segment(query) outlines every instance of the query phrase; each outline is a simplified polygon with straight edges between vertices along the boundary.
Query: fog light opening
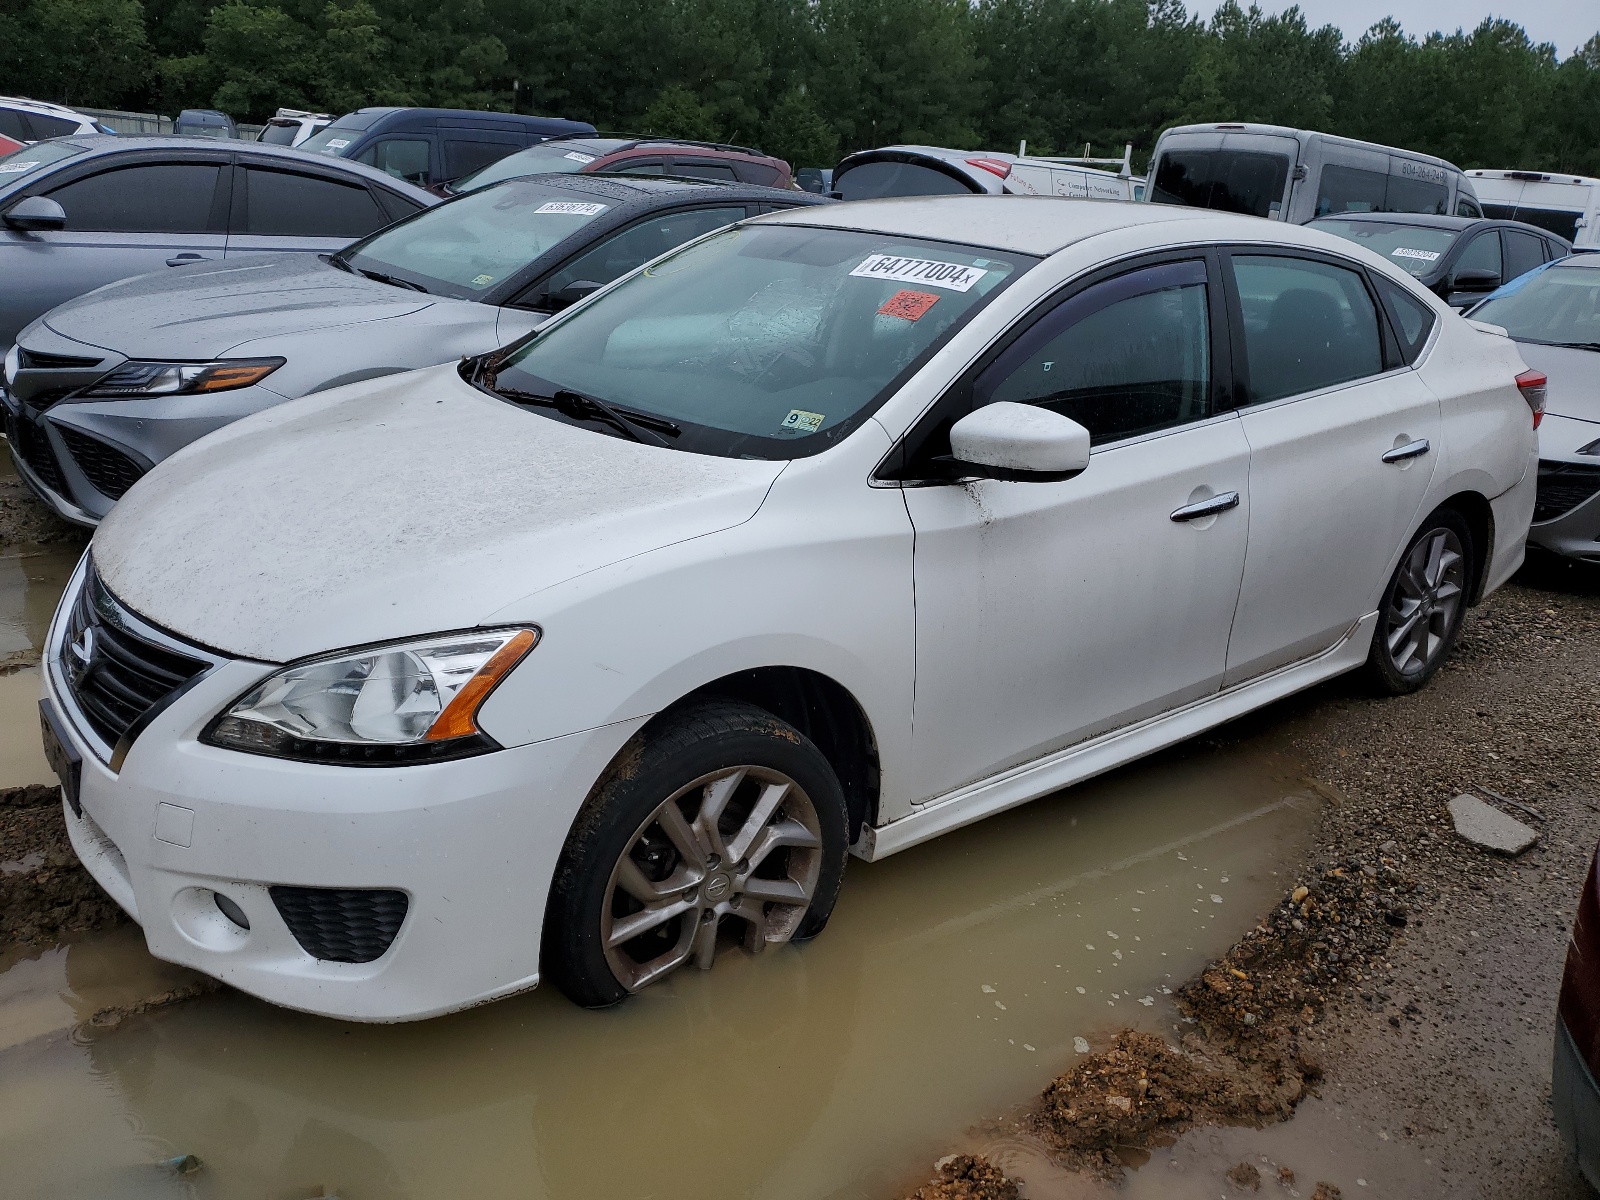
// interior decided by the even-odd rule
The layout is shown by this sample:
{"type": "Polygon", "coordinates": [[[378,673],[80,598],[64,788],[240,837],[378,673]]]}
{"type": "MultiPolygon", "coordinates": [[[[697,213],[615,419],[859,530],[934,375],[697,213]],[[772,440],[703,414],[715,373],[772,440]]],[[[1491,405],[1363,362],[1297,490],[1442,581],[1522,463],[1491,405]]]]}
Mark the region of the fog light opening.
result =
{"type": "Polygon", "coordinates": [[[217,908],[225,917],[235,925],[246,931],[250,930],[250,922],[240,906],[234,900],[219,892],[214,892],[213,896],[217,908]]]}

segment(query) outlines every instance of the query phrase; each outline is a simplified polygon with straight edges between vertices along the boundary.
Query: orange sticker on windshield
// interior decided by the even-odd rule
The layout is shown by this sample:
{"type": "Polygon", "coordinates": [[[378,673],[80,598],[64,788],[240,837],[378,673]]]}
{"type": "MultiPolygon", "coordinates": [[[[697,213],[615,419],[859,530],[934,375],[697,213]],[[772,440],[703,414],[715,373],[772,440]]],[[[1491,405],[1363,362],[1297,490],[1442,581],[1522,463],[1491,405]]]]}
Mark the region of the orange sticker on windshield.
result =
{"type": "Polygon", "coordinates": [[[915,321],[924,316],[940,298],[938,295],[912,290],[901,290],[896,293],[876,311],[880,314],[915,321]]]}

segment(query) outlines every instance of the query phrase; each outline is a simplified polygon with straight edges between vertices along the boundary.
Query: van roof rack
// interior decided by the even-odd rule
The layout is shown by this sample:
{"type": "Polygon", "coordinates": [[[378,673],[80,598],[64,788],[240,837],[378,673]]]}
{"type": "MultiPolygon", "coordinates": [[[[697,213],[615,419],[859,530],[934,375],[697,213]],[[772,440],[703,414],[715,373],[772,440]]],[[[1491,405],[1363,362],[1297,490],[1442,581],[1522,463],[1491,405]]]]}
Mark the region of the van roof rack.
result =
{"type": "MultiPolygon", "coordinates": [[[[1132,142],[1125,143],[1124,154],[1118,158],[1092,157],[1088,154],[1092,147],[1091,143],[1085,143],[1083,156],[1069,157],[1047,156],[1032,156],[1035,161],[1091,167],[1116,167],[1118,178],[1131,178],[1132,174],[1131,162],[1132,142]]],[[[1027,143],[1025,139],[1019,143],[1018,158],[1027,158],[1027,143]]]]}

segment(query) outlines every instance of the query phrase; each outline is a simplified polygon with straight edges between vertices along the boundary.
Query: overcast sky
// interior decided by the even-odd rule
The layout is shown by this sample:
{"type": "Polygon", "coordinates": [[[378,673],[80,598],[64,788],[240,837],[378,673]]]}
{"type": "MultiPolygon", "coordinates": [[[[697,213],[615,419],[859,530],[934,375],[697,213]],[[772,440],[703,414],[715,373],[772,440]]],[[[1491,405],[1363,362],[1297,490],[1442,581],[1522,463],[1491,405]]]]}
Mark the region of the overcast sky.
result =
{"type": "MultiPolygon", "coordinates": [[[[1593,0],[1522,0],[1518,4],[1488,2],[1484,0],[1299,0],[1310,26],[1337,25],[1352,42],[1384,16],[1395,16],[1407,33],[1419,37],[1439,29],[1450,33],[1460,26],[1470,30],[1488,16],[1504,16],[1522,25],[1535,42],[1552,42],[1563,59],[1600,31],[1600,4],[1593,0]]],[[[1208,17],[1217,6],[1216,0],[1189,0],[1190,11],[1208,17]]],[[[1275,13],[1289,7],[1288,0],[1257,0],[1264,11],[1275,13]]],[[[1249,8],[1249,0],[1239,0],[1241,7],[1249,8]]]]}

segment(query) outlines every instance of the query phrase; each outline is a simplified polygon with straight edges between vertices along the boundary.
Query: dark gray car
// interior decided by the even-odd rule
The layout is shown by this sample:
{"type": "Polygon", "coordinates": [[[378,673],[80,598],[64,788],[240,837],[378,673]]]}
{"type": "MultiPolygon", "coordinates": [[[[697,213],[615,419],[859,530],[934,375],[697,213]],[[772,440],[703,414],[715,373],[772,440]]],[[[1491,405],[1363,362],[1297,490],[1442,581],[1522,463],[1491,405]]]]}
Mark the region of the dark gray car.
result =
{"type": "Polygon", "coordinates": [[[1565,257],[1511,282],[1465,314],[1471,319],[1502,327],[1513,337],[1526,364],[1547,377],[1545,411],[1538,428],[1539,458],[1537,497],[1529,537],[1530,545],[1583,561],[1600,562],[1600,253],[1586,252],[1565,257]]]}
{"type": "Polygon", "coordinates": [[[6,432],[23,479],[60,514],[82,524],[95,524],[146,470],[183,446],[241,416],[334,386],[487,352],[530,331],[551,313],[695,237],[760,212],[827,202],[803,192],[659,177],[562,175],[510,180],[451,200],[329,256],[282,255],[241,264],[205,264],[121,282],[56,308],[22,331],[5,365],[6,432]]]}
{"type": "Polygon", "coordinates": [[[181,137],[70,136],[30,145],[0,160],[0,352],[9,347],[23,326],[58,304],[113,281],[204,260],[227,261],[286,251],[326,253],[437,202],[437,197],[371,168],[339,160],[314,160],[284,147],[181,137]]]}

